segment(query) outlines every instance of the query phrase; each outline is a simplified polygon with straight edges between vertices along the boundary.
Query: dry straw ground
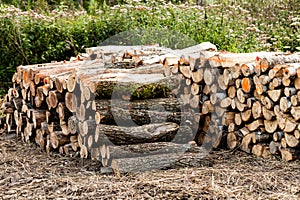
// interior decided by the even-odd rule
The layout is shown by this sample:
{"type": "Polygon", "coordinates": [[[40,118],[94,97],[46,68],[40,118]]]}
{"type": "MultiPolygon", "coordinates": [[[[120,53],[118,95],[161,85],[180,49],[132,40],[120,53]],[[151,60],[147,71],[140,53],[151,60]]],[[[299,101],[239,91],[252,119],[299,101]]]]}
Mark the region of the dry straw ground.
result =
{"type": "Polygon", "coordinates": [[[251,156],[239,151],[232,152],[224,151],[217,151],[209,155],[209,159],[214,161],[214,166],[209,168],[205,167],[201,168],[186,168],[177,170],[155,171],[120,176],[110,175],[102,175],[98,173],[99,168],[97,164],[87,160],[83,161],[79,158],[68,158],[55,154],[48,155],[44,152],[42,152],[33,144],[23,144],[14,138],[0,136],[0,189],[1,199],[122,199],[223,199],[227,198],[234,199],[300,199],[300,161],[288,163],[276,160],[265,160],[251,156]]]}

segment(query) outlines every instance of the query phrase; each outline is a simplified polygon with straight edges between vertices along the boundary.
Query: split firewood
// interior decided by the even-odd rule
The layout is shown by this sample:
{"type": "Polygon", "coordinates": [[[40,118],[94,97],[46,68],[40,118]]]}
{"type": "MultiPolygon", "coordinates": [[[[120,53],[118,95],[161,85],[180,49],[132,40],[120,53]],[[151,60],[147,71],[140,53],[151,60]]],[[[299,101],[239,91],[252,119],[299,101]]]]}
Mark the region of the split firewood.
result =
{"type": "Polygon", "coordinates": [[[242,150],[248,153],[251,153],[252,149],[253,143],[252,141],[255,136],[254,133],[250,133],[246,135],[245,135],[242,140],[241,147],[240,146],[241,150],[242,150]]]}
{"type": "Polygon", "coordinates": [[[229,132],[227,136],[227,144],[229,148],[230,149],[234,149],[240,146],[242,141],[243,136],[241,134],[239,131],[234,131],[236,132],[229,132]]]}
{"type": "Polygon", "coordinates": [[[292,134],[286,133],[285,131],[284,135],[285,141],[286,139],[287,146],[292,147],[297,147],[299,144],[299,140],[292,134]]]}
{"type": "Polygon", "coordinates": [[[281,151],[281,154],[282,160],[287,161],[291,161],[299,158],[299,154],[300,155],[298,150],[296,149],[285,148],[281,148],[280,153],[281,151]]]}

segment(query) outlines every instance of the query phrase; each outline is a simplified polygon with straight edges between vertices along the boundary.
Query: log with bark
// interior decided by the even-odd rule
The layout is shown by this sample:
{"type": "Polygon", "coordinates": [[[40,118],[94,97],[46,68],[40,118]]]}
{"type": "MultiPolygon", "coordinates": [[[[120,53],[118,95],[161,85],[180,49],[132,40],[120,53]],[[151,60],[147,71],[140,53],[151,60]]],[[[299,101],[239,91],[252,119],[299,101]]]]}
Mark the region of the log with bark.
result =
{"type": "Polygon", "coordinates": [[[206,153],[173,153],[169,154],[164,154],[152,155],[140,157],[113,159],[111,164],[113,171],[117,174],[126,174],[136,172],[140,172],[152,170],[157,170],[177,168],[188,167],[208,167],[212,166],[212,162],[205,158],[206,153]]]}

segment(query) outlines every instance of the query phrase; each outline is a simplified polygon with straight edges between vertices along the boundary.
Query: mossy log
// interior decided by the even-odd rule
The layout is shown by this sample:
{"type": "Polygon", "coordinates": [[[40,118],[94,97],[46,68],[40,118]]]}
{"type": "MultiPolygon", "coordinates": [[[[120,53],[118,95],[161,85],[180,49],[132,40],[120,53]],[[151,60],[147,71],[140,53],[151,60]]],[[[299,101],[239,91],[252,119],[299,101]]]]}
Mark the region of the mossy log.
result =
{"type": "Polygon", "coordinates": [[[127,100],[132,99],[148,99],[153,98],[168,97],[171,93],[172,89],[174,89],[177,82],[176,78],[165,77],[161,74],[135,74],[114,73],[110,74],[104,74],[101,76],[91,78],[87,80],[83,80],[85,84],[89,86],[94,93],[96,99],[123,99],[127,100]]]}

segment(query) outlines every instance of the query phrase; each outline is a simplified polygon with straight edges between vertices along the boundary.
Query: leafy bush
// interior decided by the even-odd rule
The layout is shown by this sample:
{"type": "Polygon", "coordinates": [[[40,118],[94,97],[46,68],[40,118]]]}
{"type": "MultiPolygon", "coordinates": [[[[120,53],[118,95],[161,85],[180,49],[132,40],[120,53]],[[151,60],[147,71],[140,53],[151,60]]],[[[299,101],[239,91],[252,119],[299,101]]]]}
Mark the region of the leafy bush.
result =
{"type": "MultiPolygon", "coordinates": [[[[0,89],[7,86],[5,82],[9,82],[16,66],[37,63],[49,62],[53,60],[64,60],[84,51],[85,47],[97,46],[110,37],[122,33],[114,40],[116,44],[145,44],[154,42],[168,47],[181,48],[205,41],[209,41],[217,45],[218,49],[235,52],[266,51],[300,51],[300,6],[296,0],[238,0],[234,1],[206,0],[207,6],[203,7],[190,3],[175,5],[165,0],[155,1],[149,0],[140,1],[136,0],[96,1],[84,1],[84,10],[78,8],[77,1],[40,0],[36,1],[29,1],[13,0],[15,6],[19,5],[19,8],[5,4],[0,5],[0,22],[1,26],[0,33],[0,78],[1,82],[0,89]],[[122,41],[117,39],[122,37],[122,41]]],[[[177,4],[183,1],[172,1],[177,4]]]]}

